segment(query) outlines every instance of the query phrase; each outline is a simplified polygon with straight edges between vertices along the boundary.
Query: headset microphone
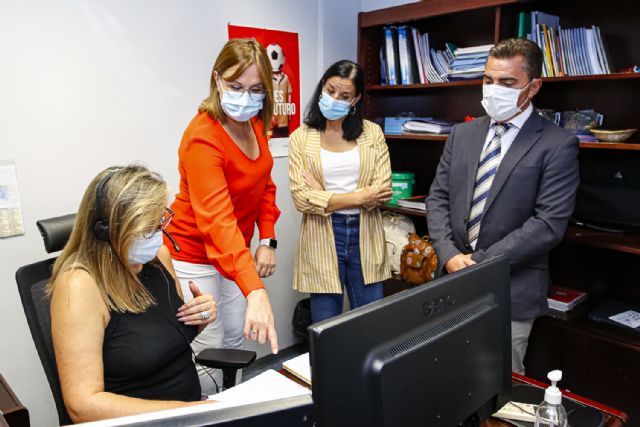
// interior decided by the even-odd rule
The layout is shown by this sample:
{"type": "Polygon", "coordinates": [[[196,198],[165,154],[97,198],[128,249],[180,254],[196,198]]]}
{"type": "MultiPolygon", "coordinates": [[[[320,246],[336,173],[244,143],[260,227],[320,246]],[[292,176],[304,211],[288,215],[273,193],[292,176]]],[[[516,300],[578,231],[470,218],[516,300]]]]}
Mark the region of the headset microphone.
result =
{"type": "Polygon", "coordinates": [[[176,252],[180,252],[180,249],[177,243],[171,235],[164,229],[162,231],[167,238],[171,241],[176,252]]]}

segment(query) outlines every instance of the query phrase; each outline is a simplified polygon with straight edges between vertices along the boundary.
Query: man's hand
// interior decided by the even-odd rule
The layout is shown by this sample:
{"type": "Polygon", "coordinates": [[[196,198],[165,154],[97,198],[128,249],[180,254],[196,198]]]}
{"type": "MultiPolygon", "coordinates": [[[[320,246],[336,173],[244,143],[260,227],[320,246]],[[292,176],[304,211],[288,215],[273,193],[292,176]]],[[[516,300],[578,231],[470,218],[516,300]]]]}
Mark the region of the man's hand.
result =
{"type": "Polygon", "coordinates": [[[260,277],[263,278],[271,276],[275,271],[275,266],[276,260],[275,249],[263,245],[259,245],[255,252],[254,259],[256,269],[260,277]]]}
{"type": "Polygon", "coordinates": [[[456,271],[460,270],[477,263],[471,259],[471,254],[458,254],[448,260],[445,266],[447,272],[452,273],[456,271]]]}
{"type": "Polygon", "coordinates": [[[267,340],[270,342],[272,353],[277,355],[278,349],[277,334],[275,329],[273,313],[268,296],[265,289],[258,289],[249,293],[247,297],[247,306],[245,318],[244,337],[253,340],[257,340],[260,344],[264,344],[267,340]]]}

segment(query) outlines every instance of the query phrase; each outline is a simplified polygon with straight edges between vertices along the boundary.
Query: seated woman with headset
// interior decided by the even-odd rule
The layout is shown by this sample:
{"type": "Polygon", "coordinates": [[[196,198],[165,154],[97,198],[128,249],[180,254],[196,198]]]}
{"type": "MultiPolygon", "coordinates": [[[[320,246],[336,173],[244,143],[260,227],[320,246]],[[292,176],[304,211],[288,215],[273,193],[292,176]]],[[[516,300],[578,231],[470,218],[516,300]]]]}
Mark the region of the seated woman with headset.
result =
{"type": "Polygon", "coordinates": [[[173,215],[167,207],[168,189],[162,178],[139,165],[107,169],[94,178],[84,194],[69,241],[55,264],[50,285],[52,335],[62,393],[68,413],[74,422],[80,422],[128,415],[202,403],[200,386],[189,345],[200,329],[216,318],[216,305],[211,295],[203,295],[194,283],[189,288],[195,298],[185,305],[167,247],[162,246],[162,233],[173,215]]]}

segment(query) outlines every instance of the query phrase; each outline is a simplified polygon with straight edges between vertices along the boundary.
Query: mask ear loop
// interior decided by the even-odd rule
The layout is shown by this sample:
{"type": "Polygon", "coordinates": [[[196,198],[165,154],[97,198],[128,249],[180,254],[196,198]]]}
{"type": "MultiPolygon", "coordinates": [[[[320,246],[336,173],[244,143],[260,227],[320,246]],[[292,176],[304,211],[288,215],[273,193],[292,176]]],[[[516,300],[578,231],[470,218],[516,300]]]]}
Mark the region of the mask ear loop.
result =
{"type": "MultiPolygon", "coordinates": [[[[521,111],[522,111],[522,107],[528,103],[531,99],[528,96],[523,103],[519,106],[517,106],[518,110],[521,111]]],[[[526,86],[519,90],[521,91],[521,92],[529,87],[535,80],[536,79],[532,79],[526,86]]]]}

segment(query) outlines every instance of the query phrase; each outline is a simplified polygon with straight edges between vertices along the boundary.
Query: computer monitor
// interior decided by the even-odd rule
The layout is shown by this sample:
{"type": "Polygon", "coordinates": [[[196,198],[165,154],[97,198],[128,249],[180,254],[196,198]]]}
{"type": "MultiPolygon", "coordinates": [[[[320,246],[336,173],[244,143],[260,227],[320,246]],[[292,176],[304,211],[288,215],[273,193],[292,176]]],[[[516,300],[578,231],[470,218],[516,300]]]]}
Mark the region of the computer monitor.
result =
{"type": "Polygon", "coordinates": [[[470,417],[480,408],[490,408],[489,415],[509,400],[511,388],[510,271],[508,263],[504,258],[496,258],[315,324],[310,327],[310,350],[313,400],[316,405],[316,416],[320,426],[454,426],[470,417]]]}

